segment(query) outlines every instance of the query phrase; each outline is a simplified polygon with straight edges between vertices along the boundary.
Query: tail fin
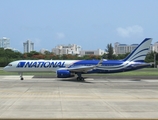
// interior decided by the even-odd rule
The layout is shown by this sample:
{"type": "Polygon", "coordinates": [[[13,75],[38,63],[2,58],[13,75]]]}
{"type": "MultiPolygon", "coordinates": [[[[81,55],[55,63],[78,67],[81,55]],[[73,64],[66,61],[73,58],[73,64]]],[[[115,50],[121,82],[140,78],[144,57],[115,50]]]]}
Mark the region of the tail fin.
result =
{"type": "Polygon", "coordinates": [[[148,38],[144,39],[131,53],[124,59],[124,61],[128,61],[141,62],[143,61],[144,62],[146,56],[149,50],[152,39],[153,38],[148,38]]]}

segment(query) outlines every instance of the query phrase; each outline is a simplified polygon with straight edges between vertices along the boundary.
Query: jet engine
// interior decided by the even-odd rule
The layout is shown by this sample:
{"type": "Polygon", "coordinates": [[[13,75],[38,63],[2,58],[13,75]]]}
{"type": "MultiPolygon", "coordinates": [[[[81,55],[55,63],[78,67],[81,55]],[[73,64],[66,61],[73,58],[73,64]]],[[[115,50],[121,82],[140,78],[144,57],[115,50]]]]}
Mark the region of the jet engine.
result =
{"type": "Polygon", "coordinates": [[[60,78],[65,78],[74,77],[75,75],[75,73],[73,73],[67,70],[58,70],[57,73],[57,77],[60,78]]]}

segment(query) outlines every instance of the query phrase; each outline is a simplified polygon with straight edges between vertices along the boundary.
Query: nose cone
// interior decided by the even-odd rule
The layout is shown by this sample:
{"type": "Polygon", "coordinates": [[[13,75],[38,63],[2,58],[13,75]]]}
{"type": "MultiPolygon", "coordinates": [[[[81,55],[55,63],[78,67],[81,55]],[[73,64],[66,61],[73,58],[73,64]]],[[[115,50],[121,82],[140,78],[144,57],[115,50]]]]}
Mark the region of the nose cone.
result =
{"type": "Polygon", "coordinates": [[[3,69],[3,71],[8,71],[8,66],[5,66],[3,69]]]}
{"type": "Polygon", "coordinates": [[[12,71],[12,67],[10,66],[5,66],[3,69],[3,71],[9,72],[12,71]]]}

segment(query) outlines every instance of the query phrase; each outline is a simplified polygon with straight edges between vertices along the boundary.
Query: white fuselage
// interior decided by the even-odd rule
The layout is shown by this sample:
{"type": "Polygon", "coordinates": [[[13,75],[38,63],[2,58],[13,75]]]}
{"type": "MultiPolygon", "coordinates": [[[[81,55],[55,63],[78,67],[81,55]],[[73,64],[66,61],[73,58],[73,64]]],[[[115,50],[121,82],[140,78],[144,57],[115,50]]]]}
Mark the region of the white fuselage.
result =
{"type": "Polygon", "coordinates": [[[71,65],[75,62],[80,61],[78,60],[19,60],[21,61],[16,61],[12,62],[5,67],[4,69],[5,71],[20,72],[29,72],[33,71],[31,72],[38,71],[36,72],[41,71],[52,71],[56,72],[58,68],[59,69],[60,68],[61,69],[67,67],[71,65]]]}

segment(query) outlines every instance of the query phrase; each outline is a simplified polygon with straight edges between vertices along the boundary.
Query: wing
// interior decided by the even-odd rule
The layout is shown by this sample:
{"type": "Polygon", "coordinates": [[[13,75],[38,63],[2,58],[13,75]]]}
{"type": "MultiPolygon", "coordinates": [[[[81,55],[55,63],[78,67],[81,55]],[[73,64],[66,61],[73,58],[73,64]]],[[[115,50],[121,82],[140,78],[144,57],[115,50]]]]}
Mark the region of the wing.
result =
{"type": "Polygon", "coordinates": [[[95,68],[95,66],[78,66],[74,67],[68,68],[66,69],[73,72],[86,72],[91,70],[95,68]]]}
{"type": "Polygon", "coordinates": [[[86,66],[82,65],[71,67],[64,68],[64,70],[68,70],[72,72],[86,72],[96,68],[98,66],[100,66],[103,61],[103,59],[101,59],[98,63],[97,65],[86,66]]]}

